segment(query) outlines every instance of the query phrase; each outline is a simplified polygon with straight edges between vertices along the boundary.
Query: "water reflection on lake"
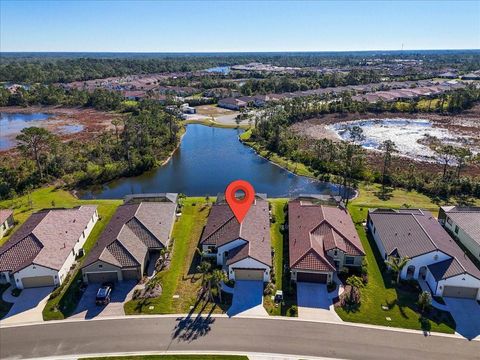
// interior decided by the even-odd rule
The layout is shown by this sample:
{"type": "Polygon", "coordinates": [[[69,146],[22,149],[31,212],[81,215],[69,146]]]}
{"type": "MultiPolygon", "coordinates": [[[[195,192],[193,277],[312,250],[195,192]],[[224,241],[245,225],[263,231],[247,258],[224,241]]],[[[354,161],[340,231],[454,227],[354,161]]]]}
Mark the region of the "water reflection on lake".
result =
{"type": "Polygon", "coordinates": [[[273,164],[259,156],[250,148],[239,142],[238,137],[242,130],[216,128],[199,125],[188,125],[186,133],[179,148],[166,165],[137,177],[125,178],[114,181],[99,188],[78,193],[83,198],[121,198],[128,194],[135,193],[168,192],[177,192],[192,196],[214,195],[224,191],[229,182],[238,179],[243,179],[251,182],[257,192],[266,193],[270,197],[284,197],[297,195],[303,193],[338,193],[337,186],[293,174],[273,164]]]}
{"type": "MultiPolygon", "coordinates": [[[[50,119],[53,115],[39,112],[40,113],[33,113],[29,114],[25,113],[8,113],[0,112],[0,150],[6,150],[15,147],[16,143],[15,137],[20,133],[22,129],[29,127],[40,127],[44,126],[46,121],[50,119]]],[[[58,125],[58,132],[62,134],[69,134],[79,132],[83,130],[83,125],[77,124],[58,125]]]]}

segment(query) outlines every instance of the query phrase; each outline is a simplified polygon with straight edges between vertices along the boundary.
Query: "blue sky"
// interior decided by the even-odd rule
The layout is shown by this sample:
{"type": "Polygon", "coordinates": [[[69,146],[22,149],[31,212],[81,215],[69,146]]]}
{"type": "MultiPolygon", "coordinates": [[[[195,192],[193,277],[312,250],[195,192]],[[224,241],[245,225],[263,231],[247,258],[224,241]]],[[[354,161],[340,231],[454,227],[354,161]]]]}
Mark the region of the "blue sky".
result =
{"type": "Polygon", "coordinates": [[[404,45],[404,49],[480,49],[480,1],[374,1],[368,2],[356,1],[162,1],[20,1],[0,0],[0,51],[68,51],[165,52],[255,51],[337,51],[360,50],[398,50],[404,45]]]}

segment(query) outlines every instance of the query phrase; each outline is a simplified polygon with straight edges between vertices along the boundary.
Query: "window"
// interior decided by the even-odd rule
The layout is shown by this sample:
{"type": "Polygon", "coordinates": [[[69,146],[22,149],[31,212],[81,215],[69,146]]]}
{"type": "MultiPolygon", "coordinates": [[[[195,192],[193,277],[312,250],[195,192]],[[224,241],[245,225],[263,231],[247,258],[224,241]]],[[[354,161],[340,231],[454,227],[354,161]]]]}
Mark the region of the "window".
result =
{"type": "Polygon", "coordinates": [[[459,228],[457,224],[455,227],[455,234],[458,234],[459,230],[459,228]]]}
{"type": "Polygon", "coordinates": [[[348,265],[353,265],[354,263],[354,257],[348,256],[345,259],[345,264],[348,265]]]}
{"type": "Polygon", "coordinates": [[[336,250],[334,250],[334,256],[337,256],[338,255],[338,251],[336,250]]]}
{"type": "Polygon", "coordinates": [[[451,218],[447,217],[447,219],[446,220],[449,225],[452,225],[452,221],[451,218]]]}
{"type": "Polygon", "coordinates": [[[374,226],[373,228],[373,232],[375,235],[376,230],[374,226]]]}
{"type": "Polygon", "coordinates": [[[101,264],[98,265],[99,268],[103,268],[103,265],[101,264]]]}

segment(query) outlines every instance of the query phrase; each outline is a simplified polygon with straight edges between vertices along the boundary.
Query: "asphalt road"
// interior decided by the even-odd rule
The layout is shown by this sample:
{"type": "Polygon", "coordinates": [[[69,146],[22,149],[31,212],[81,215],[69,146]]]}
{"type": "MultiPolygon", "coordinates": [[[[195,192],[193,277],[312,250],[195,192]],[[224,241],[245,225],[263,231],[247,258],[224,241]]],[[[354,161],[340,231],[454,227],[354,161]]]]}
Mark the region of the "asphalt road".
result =
{"type": "Polygon", "coordinates": [[[480,342],[444,336],[426,336],[419,334],[337,324],[271,319],[205,317],[200,319],[157,317],[47,323],[27,326],[6,327],[0,328],[0,358],[24,358],[101,353],[136,352],[155,351],[223,351],[277,353],[350,359],[457,359],[480,359],[480,342]]]}

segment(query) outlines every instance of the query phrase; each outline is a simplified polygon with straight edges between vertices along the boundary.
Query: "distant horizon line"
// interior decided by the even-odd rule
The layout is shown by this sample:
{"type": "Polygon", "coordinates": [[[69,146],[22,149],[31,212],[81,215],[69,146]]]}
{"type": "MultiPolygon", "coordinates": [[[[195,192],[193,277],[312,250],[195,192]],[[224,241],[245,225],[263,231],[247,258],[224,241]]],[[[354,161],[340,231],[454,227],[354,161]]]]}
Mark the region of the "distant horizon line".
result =
{"type": "Polygon", "coordinates": [[[460,48],[456,49],[450,48],[437,48],[435,49],[407,49],[385,50],[378,49],[374,50],[286,50],[264,51],[253,50],[225,51],[88,51],[90,50],[82,51],[62,51],[58,50],[50,51],[0,51],[0,54],[36,54],[34,53],[47,54],[63,53],[72,54],[96,54],[100,53],[113,54],[235,54],[239,53],[250,54],[265,54],[288,53],[352,53],[359,52],[357,53],[368,52],[412,52],[417,51],[421,52],[438,51],[480,51],[480,48],[460,48]]]}

